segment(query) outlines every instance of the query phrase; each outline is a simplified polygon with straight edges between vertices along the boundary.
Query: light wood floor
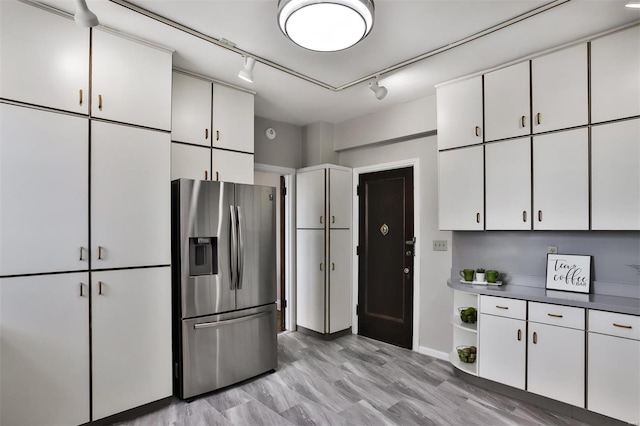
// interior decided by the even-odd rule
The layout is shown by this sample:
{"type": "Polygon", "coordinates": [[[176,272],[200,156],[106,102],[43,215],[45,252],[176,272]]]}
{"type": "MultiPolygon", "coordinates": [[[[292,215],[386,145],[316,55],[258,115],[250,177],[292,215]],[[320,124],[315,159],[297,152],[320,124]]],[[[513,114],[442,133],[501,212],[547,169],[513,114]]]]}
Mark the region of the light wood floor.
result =
{"type": "Polygon", "coordinates": [[[549,412],[531,405],[473,386],[455,376],[449,363],[410,351],[351,334],[332,341],[324,341],[295,332],[279,334],[279,365],[277,371],[244,384],[202,396],[191,403],[175,400],[169,406],[121,425],[131,426],[150,425],[396,425],[583,425],[579,421],[549,412]]]}

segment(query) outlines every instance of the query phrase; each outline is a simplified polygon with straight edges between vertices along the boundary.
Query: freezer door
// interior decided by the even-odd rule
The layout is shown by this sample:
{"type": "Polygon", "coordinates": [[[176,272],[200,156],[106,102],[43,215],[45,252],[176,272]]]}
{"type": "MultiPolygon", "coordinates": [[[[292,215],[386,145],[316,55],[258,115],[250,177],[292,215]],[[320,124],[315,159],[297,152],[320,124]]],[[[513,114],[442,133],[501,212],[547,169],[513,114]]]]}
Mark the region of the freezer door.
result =
{"type": "Polygon", "coordinates": [[[269,187],[237,184],[235,191],[238,222],[238,255],[237,308],[242,309],[271,303],[276,300],[276,246],[275,217],[276,205],[275,188],[269,187]]]}
{"type": "Polygon", "coordinates": [[[233,207],[234,195],[233,184],[211,181],[198,181],[187,179],[180,179],[179,189],[180,195],[179,219],[180,223],[180,272],[181,318],[189,318],[236,310],[235,284],[232,278],[232,263],[236,264],[235,251],[232,255],[231,218],[236,213],[233,207]],[[212,268],[206,267],[209,260],[215,263],[212,268]]]}
{"type": "Polygon", "coordinates": [[[230,385],[277,368],[277,350],[276,311],[275,304],[265,306],[214,316],[182,321],[183,345],[182,349],[183,363],[181,367],[182,381],[182,391],[179,396],[185,399],[230,385]]]}

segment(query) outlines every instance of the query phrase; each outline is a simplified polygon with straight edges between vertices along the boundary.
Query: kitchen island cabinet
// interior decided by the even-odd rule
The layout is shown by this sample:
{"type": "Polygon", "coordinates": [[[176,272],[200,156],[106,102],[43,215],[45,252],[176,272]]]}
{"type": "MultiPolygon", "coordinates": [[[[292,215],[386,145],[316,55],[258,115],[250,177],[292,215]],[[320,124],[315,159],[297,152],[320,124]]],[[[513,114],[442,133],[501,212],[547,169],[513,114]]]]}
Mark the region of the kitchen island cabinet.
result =
{"type": "Polygon", "coordinates": [[[90,419],[89,316],[89,277],[87,272],[78,273],[0,278],[0,368],[2,372],[2,380],[0,388],[0,425],[42,425],[63,424],[74,425],[87,423],[90,419]]]}

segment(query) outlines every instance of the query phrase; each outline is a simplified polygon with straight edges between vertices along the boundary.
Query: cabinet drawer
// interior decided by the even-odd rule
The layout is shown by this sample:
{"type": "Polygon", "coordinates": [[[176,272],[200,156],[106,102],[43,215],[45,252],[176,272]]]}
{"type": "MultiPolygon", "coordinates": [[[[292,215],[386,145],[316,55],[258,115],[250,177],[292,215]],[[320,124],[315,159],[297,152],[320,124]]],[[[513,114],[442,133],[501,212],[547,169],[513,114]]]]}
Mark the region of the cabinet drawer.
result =
{"type": "Polygon", "coordinates": [[[640,316],[615,313],[601,311],[589,310],[588,331],[598,333],[622,337],[636,340],[640,340],[640,316]]]}
{"type": "Polygon", "coordinates": [[[528,318],[530,322],[534,322],[559,326],[583,330],[585,329],[585,313],[584,308],[573,307],[535,302],[529,302],[529,309],[528,318]]]}
{"type": "Polygon", "coordinates": [[[526,301],[506,298],[481,295],[480,308],[481,313],[494,315],[518,319],[525,320],[526,318],[526,301]]]}

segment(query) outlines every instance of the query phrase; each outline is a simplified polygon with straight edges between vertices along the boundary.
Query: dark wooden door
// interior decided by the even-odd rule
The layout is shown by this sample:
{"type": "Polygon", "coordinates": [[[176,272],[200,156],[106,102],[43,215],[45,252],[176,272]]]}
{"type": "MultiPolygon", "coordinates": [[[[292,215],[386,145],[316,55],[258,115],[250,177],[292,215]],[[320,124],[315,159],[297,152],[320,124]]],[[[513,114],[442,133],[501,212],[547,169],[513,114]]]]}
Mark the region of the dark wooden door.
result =
{"type": "Polygon", "coordinates": [[[279,249],[280,253],[280,294],[281,308],[279,312],[278,326],[280,331],[286,331],[285,316],[285,309],[287,308],[286,291],[285,287],[286,277],[285,275],[286,271],[285,229],[286,223],[285,211],[286,213],[286,203],[285,198],[287,195],[285,176],[280,176],[280,215],[278,219],[280,228],[280,237],[279,235],[280,245],[279,249]]]}
{"type": "Polygon", "coordinates": [[[413,310],[414,222],[413,167],[359,175],[359,233],[358,334],[406,348],[412,348],[413,322],[413,310]]]}

